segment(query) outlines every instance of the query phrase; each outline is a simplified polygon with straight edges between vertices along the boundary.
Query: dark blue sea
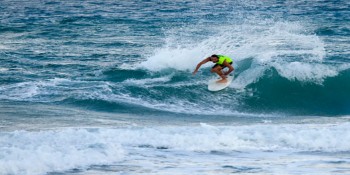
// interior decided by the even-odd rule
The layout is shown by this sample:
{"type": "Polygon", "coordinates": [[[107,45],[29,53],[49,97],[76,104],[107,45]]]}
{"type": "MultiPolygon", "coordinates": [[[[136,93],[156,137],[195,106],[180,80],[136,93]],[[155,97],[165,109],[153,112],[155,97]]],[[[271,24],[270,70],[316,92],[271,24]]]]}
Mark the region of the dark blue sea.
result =
{"type": "Polygon", "coordinates": [[[335,175],[350,174],[350,0],[269,0],[265,1],[245,0],[220,1],[208,0],[189,1],[185,0],[163,1],[153,0],[0,0],[0,175],[203,175],[251,174],[264,175],[335,175]],[[191,74],[198,63],[212,54],[222,54],[232,58],[235,78],[228,88],[215,92],[208,91],[207,82],[216,75],[210,73],[211,63],[204,64],[195,76],[191,74]]]}

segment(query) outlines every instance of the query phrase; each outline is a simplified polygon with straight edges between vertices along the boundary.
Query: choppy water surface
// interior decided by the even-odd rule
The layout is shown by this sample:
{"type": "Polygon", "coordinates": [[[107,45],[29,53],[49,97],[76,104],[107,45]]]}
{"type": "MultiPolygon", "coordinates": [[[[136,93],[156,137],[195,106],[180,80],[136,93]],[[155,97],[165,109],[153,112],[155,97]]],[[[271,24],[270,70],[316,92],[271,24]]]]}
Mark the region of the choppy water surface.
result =
{"type": "Polygon", "coordinates": [[[350,3],[346,1],[270,1],[266,2],[244,1],[175,1],[171,2],[149,1],[56,1],[52,0],[18,1],[2,0],[0,7],[0,174],[185,174],[350,174],[349,120],[350,108],[350,44],[350,3]],[[213,93],[207,90],[206,83],[212,76],[209,71],[211,64],[202,67],[195,77],[191,73],[199,61],[213,53],[228,55],[234,59],[235,79],[228,89],[213,93]]]}

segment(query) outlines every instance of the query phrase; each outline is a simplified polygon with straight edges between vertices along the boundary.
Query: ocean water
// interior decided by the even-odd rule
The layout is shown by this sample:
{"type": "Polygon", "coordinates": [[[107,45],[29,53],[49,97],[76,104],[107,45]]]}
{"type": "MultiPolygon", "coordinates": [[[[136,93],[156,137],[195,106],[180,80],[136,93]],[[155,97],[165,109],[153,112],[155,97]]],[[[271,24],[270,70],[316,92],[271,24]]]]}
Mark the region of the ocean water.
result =
{"type": "Polygon", "coordinates": [[[0,0],[0,175],[132,175],[136,174],[159,175],[211,175],[242,174],[277,175],[300,174],[331,175],[350,174],[350,0],[300,0],[296,1],[280,0],[259,1],[247,0],[220,1],[202,0],[197,1],[95,0],[0,0]],[[235,79],[229,87],[219,92],[207,91],[207,81],[215,75],[210,73],[211,64],[205,64],[195,76],[191,74],[198,62],[212,54],[223,54],[233,58],[235,79]]]}

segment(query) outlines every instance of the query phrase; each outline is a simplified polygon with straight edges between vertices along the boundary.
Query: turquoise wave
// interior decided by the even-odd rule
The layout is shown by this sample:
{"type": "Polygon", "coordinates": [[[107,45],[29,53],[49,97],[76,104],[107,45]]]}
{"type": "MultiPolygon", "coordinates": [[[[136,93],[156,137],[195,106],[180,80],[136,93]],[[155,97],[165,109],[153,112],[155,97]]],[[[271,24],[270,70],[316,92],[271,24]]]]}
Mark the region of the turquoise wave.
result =
{"type": "Polygon", "coordinates": [[[346,0],[337,3],[318,1],[304,1],[300,4],[291,4],[287,6],[282,2],[267,2],[263,5],[254,1],[226,2],[225,6],[217,2],[207,2],[195,3],[189,2],[163,3],[143,1],[131,2],[106,1],[97,3],[91,0],[71,2],[65,1],[40,3],[4,0],[0,2],[0,36],[0,98],[3,102],[14,103],[21,102],[66,105],[92,110],[128,113],[211,115],[236,115],[244,113],[262,114],[281,113],[296,115],[348,115],[350,107],[349,99],[349,34],[347,6],[346,0]],[[214,93],[207,90],[206,83],[211,77],[208,67],[202,67],[201,71],[195,76],[190,75],[197,63],[207,56],[216,53],[233,57],[236,77],[230,88],[214,93]]]}

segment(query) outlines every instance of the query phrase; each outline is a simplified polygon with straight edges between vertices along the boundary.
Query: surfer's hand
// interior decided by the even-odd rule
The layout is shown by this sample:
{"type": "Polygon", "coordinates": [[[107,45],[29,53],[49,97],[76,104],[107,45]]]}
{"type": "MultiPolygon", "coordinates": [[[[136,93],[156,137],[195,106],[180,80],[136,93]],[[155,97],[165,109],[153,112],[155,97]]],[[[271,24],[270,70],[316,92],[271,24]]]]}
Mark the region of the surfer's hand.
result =
{"type": "Polygon", "coordinates": [[[197,72],[198,71],[195,71],[191,74],[195,75],[197,72]]]}

